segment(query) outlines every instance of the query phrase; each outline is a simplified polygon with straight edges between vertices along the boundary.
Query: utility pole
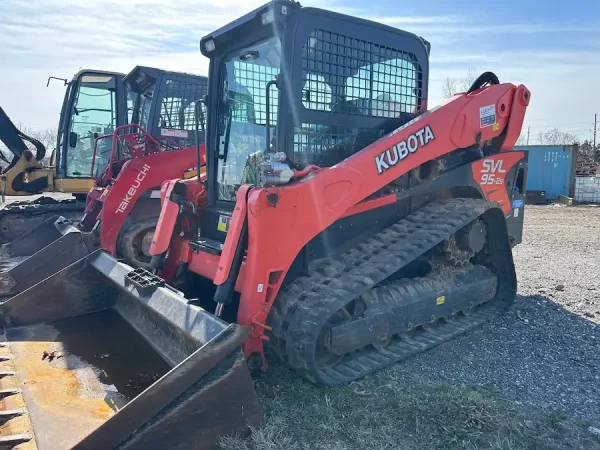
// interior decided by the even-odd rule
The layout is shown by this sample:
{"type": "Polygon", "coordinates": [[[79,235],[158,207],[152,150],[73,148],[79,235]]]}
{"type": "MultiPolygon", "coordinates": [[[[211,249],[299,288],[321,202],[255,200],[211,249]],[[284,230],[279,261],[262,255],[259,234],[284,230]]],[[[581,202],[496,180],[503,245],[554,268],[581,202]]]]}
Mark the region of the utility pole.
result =
{"type": "Polygon", "coordinates": [[[594,125],[593,142],[593,149],[595,152],[596,148],[596,141],[597,123],[597,114],[595,114],[594,125]]]}
{"type": "Polygon", "coordinates": [[[530,126],[528,126],[527,139],[527,144],[525,145],[529,145],[530,130],[530,126]]]}

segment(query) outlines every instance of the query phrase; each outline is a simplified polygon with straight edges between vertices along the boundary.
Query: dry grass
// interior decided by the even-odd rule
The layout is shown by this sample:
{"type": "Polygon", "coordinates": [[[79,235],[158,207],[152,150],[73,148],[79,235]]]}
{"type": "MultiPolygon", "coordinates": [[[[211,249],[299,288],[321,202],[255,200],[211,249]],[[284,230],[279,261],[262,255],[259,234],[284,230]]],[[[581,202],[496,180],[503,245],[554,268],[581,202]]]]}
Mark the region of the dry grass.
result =
{"type": "Polygon", "coordinates": [[[266,416],[265,423],[247,438],[225,438],[220,448],[234,450],[319,450],[452,449],[503,450],[600,449],[600,440],[587,431],[587,424],[569,420],[565,415],[521,407],[507,401],[496,394],[486,391],[417,379],[401,371],[401,367],[388,369],[345,387],[330,389],[318,388],[298,378],[283,367],[277,366],[256,381],[256,388],[266,416]]]}

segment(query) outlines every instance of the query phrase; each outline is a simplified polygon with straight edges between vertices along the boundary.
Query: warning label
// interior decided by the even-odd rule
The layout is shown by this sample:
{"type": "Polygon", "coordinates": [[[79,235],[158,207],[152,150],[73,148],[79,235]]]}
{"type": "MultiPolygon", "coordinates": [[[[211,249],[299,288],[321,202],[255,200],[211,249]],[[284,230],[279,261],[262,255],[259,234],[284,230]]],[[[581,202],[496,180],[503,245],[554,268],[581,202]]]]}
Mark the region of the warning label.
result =
{"type": "Polygon", "coordinates": [[[496,122],[495,105],[488,105],[490,106],[480,107],[480,128],[482,128],[494,125],[496,122]]]}

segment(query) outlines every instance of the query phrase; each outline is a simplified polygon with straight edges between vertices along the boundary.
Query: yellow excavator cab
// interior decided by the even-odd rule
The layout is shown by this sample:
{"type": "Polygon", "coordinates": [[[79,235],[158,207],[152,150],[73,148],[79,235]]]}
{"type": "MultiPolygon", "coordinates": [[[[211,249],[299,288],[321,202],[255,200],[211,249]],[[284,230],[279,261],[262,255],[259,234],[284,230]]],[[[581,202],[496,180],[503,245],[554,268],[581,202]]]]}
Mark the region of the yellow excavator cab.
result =
{"type": "Polygon", "coordinates": [[[91,173],[95,138],[112,133],[115,128],[130,122],[137,94],[130,91],[123,82],[124,75],[120,73],[86,69],[79,72],[69,81],[62,79],[66,89],[58,123],[58,131],[56,144],[47,163],[45,146],[41,142],[18,129],[1,107],[0,110],[0,140],[12,154],[12,159],[0,154],[4,163],[0,175],[0,193],[3,202],[6,196],[28,196],[47,193],[58,193],[71,194],[74,198],[58,200],[49,196],[43,196],[31,201],[22,201],[10,204],[0,210],[0,244],[9,242],[54,216],[60,215],[69,219],[77,219],[84,210],[86,195],[95,183],[91,173]]]}

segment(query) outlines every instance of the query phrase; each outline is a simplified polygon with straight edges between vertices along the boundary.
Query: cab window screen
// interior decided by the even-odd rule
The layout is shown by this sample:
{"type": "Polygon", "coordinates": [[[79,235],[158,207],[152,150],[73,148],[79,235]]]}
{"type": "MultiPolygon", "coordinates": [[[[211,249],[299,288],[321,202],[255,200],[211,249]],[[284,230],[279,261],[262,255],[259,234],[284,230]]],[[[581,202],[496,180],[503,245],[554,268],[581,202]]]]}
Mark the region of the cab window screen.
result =
{"type": "Polygon", "coordinates": [[[316,164],[323,167],[332,166],[347,158],[397,127],[409,121],[417,111],[423,96],[422,87],[423,73],[415,55],[400,48],[395,48],[316,28],[304,43],[302,55],[302,80],[301,103],[307,112],[302,116],[308,118],[295,127],[293,140],[294,161],[300,165],[316,164]],[[360,126],[345,125],[339,116],[349,116],[356,125],[355,117],[366,117],[360,126]],[[309,114],[310,111],[332,113],[328,114],[309,114]]]}

